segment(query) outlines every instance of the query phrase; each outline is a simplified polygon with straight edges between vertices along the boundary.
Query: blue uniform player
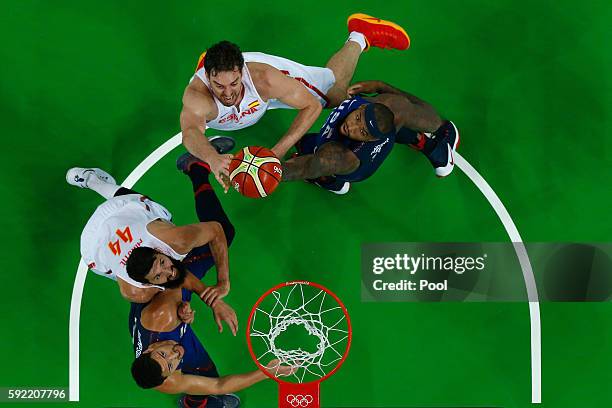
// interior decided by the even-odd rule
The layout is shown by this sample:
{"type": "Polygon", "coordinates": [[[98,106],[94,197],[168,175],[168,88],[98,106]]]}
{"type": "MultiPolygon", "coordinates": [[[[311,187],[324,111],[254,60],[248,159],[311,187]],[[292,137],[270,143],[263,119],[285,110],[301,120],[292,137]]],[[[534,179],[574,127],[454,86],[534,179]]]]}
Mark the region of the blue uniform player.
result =
{"type": "MultiPolygon", "coordinates": [[[[209,401],[207,394],[223,394],[226,389],[217,389],[214,382],[198,382],[188,376],[200,376],[215,379],[219,376],[215,365],[190,326],[194,314],[189,305],[191,292],[184,289],[169,289],[155,296],[152,301],[146,304],[132,303],[130,322],[136,360],[132,367],[132,373],[138,385],[144,388],[155,388],[163,392],[188,392],[194,395],[184,395],[179,402],[183,406],[198,406],[209,401]],[[189,392],[186,386],[191,383],[189,392]],[[172,387],[170,383],[179,383],[172,387]],[[168,378],[173,378],[167,382],[168,378]]],[[[235,313],[222,300],[218,300],[213,308],[216,319],[220,319],[220,314],[224,313],[229,325],[234,332],[235,313]]],[[[228,404],[233,400],[239,401],[236,397],[228,395],[211,398],[211,402],[227,400],[228,404]]]]}
{"type": "Polygon", "coordinates": [[[298,157],[287,161],[284,165],[283,181],[305,179],[338,194],[346,194],[351,183],[364,180],[372,175],[380,166],[391,151],[395,142],[395,131],[392,112],[383,105],[370,102],[358,95],[343,102],[332,111],[319,133],[306,135],[297,145],[298,157]]]}
{"type": "Polygon", "coordinates": [[[395,143],[408,145],[421,152],[428,158],[438,177],[444,177],[450,174],[454,167],[453,155],[459,143],[459,133],[453,122],[442,120],[433,107],[415,96],[395,88],[381,81],[359,82],[349,88],[348,92],[352,97],[346,100],[333,110],[319,133],[306,135],[297,145],[298,155],[284,163],[283,181],[305,179],[337,194],[345,194],[350,189],[350,183],[364,180],[374,174],[388,155],[395,143]],[[364,98],[359,94],[375,94],[364,98]]]}
{"type": "MultiPolygon", "coordinates": [[[[132,374],[137,384],[143,388],[153,388],[161,392],[171,394],[185,394],[179,400],[179,407],[235,408],[241,404],[239,398],[231,393],[241,390],[267,378],[265,374],[259,370],[248,373],[220,377],[214,363],[191,328],[194,317],[194,313],[189,306],[191,292],[184,289],[169,289],[158,294],[147,304],[132,304],[130,323],[134,342],[135,361],[132,366],[132,374]]],[[[237,328],[235,312],[222,300],[217,300],[212,308],[215,319],[221,331],[221,321],[227,322],[235,336],[237,328]]],[[[280,366],[277,361],[272,361],[269,370],[275,375],[287,375],[292,373],[293,368],[285,366],[280,366]]]]}
{"type": "MultiPolygon", "coordinates": [[[[210,306],[220,332],[224,329],[221,322],[226,322],[235,336],[237,329],[236,313],[215,292],[197,285],[215,263],[210,248],[206,246],[194,249],[182,262],[174,262],[166,268],[187,269],[195,284],[186,279],[182,287],[170,287],[158,293],[147,303],[132,303],[129,321],[134,346],[135,360],[132,366],[132,374],[137,384],[143,388],[154,388],[162,393],[185,394],[179,400],[179,406],[188,407],[226,408],[239,406],[240,400],[232,393],[269,377],[260,371],[243,374],[220,377],[214,363],[190,326],[195,316],[189,304],[193,290],[210,306]]],[[[229,246],[235,233],[226,215],[208,180],[210,171],[207,165],[187,153],[177,160],[177,167],[191,178],[195,195],[198,217],[201,222],[215,221],[222,225],[229,246]]],[[[154,260],[151,267],[146,261],[144,267],[128,268],[128,273],[139,272],[142,277],[164,271],[165,266],[154,260]]],[[[274,360],[269,370],[277,375],[291,373],[293,368],[278,365],[274,360]]],[[[129,258],[128,264],[135,253],[140,262],[147,257],[152,249],[148,248],[141,253],[138,247],[129,258]]]]}

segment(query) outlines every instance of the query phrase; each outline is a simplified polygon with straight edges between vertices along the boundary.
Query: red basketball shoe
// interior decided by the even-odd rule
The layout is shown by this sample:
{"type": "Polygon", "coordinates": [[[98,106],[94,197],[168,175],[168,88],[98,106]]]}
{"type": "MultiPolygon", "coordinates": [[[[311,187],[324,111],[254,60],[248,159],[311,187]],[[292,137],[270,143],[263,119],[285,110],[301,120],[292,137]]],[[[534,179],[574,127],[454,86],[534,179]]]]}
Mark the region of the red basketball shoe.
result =
{"type": "Polygon", "coordinates": [[[389,21],[383,20],[361,13],[356,13],[348,17],[347,23],[349,32],[355,31],[361,33],[366,37],[367,44],[366,51],[370,46],[377,47],[404,50],[410,47],[410,38],[403,28],[399,25],[389,21]]]}

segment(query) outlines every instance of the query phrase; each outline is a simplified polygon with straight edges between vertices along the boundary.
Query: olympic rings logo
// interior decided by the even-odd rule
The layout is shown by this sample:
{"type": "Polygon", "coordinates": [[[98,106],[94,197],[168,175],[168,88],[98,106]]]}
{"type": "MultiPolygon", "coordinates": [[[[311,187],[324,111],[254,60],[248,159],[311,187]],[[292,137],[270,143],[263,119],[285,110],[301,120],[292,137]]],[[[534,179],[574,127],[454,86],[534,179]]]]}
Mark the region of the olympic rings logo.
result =
{"type": "Polygon", "coordinates": [[[286,401],[293,407],[306,407],[310,405],[313,401],[314,400],[313,396],[308,394],[304,395],[299,394],[295,395],[291,394],[287,394],[286,401]]]}

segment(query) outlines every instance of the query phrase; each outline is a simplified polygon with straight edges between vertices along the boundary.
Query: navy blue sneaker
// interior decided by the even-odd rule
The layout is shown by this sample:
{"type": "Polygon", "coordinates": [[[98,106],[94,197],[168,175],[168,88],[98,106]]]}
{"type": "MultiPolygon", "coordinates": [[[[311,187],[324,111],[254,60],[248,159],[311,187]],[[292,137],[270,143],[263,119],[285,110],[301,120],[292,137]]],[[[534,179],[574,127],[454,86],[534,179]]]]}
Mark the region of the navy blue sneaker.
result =
{"type": "Polygon", "coordinates": [[[189,170],[193,164],[197,164],[202,166],[210,172],[210,166],[195,156],[188,152],[178,157],[176,163],[177,169],[182,172],[186,174],[190,171],[189,170]]]}
{"type": "Polygon", "coordinates": [[[316,179],[306,179],[305,181],[316,185],[335,194],[339,195],[343,195],[349,192],[350,188],[350,182],[342,181],[338,180],[336,177],[330,176],[323,176],[316,179]]]}
{"type": "Polygon", "coordinates": [[[433,135],[435,138],[436,143],[434,148],[428,152],[423,152],[434,168],[436,176],[441,177],[446,177],[453,171],[455,163],[453,155],[455,153],[460,141],[459,131],[452,121],[445,121],[433,135]]]}
{"type": "Polygon", "coordinates": [[[235,146],[235,141],[232,137],[226,136],[213,136],[208,138],[208,140],[211,144],[217,151],[220,154],[224,154],[230,152],[235,146]]]}
{"type": "MultiPolygon", "coordinates": [[[[226,136],[213,136],[208,139],[211,144],[216,150],[219,154],[223,154],[227,153],[232,150],[235,146],[235,142],[233,138],[226,136]]],[[[176,163],[177,169],[183,172],[183,173],[187,173],[192,165],[196,162],[206,168],[210,171],[210,167],[206,163],[195,156],[187,152],[182,155],[178,158],[176,163]]]]}
{"type": "Polygon", "coordinates": [[[226,394],[222,395],[210,396],[209,395],[208,400],[206,407],[209,408],[236,408],[240,407],[240,399],[237,395],[233,394],[226,394]]]}

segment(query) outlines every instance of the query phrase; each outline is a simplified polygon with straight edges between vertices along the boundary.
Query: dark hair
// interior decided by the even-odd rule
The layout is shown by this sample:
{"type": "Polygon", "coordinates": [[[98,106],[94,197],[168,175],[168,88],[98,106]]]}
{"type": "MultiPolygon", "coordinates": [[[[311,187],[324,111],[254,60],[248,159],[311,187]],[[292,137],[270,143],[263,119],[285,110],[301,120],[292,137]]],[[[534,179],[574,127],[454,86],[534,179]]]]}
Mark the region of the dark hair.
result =
{"type": "Polygon", "coordinates": [[[384,105],[379,103],[374,103],[374,112],[378,129],[383,133],[395,132],[394,115],[391,110],[384,105]]]}
{"type": "Polygon", "coordinates": [[[142,388],[149,389],[161,385],[165,379],[162,375],[162,369],[159,363],[151,358],[151,353],[143,353],[132,362],[131,371],[132,375],[136,383],[142,388]]]}
{"type": "Polygon", "coordinates": [[[126,263],[126,269],[129,277],[138,282],[143,283],[149,283],[145,277],[151,269],[155,260],[155,255],[158,253],[155,249],[147,247],[139,247],[134,249],[133,249],[126,263]]]}
{"type": "Polygon", "coordinates": [[[235,44],[228,41],[222,41],[207,49],[204,61],[204,67],[206,72],[210,75],[215,75],[219,72],[228,71],[232,71],[237,68],[242,71],[244,60],[240,48],[235,44]]]}

